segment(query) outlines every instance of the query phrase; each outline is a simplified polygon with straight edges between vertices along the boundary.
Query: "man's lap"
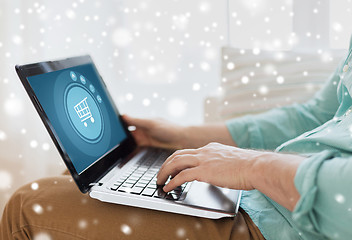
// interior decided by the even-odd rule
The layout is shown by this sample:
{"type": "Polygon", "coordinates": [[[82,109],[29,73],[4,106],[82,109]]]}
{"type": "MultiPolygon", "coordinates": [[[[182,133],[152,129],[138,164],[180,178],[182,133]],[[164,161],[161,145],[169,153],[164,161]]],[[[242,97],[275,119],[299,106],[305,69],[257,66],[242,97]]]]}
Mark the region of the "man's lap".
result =
{"type": "Polygon", "coordinates": [[[0,228],[0,238],[7,239],[11,236],[18,239],[33,237],[39,234],[50,237],[49,239],[163,239],[264,239],[247,214],[242,211],[234,218],[226,218],[215,220],[182,215],[101,202],[91,198],[86,194],[81,194],[70,176],[65,175],[37,181],[39,188],[34,191],[29,184],[19,189],[13,196],[5,208],[0,228]]]}

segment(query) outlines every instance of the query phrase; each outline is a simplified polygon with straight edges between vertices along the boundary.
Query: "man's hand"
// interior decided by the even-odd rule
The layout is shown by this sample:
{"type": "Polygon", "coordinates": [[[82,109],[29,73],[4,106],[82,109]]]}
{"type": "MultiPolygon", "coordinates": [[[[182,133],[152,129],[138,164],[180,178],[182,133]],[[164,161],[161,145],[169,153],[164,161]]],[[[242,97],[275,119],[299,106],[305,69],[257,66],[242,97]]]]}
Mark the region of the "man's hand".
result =
{"type": "Polygon", "coordinates": [[[246,150],[217,143],[211,143],[203,147],[196,149],[178,150],[166,160],[159,171],[157,178],[158,180],[156,184],[163,185],[170,175],[172,178],[168,184],[163,188],[166,193],[186,182],[190,182],[194,180],[205,182],[218,186],[234,189],[250,190],[254,188],[250,181],[252,173],[252,167],[255,160],[261,156],[268,153],[249,150],[246,150]]]}
{"type": "Polygon", "coordinates": [[[236,146],[225,124],[224,123],[208,124],[197,126],[181,126],[174,124],[162,119],[147,119],[133,118],[124,114],[123,117],[128,126],[134,126],[136,129],[132,133],[139,146],[144,146],[157,147],[171,149],[198,148],[203,146],[211,142],[218,142],[224,144],[236,146]]]}
{"type": "Polygon", "coordinates": [[[175,124],[170,123],[165,120],[159,119],[151,120],[153,119],[147,119],[133,118],[124,114],[123,117],[128,126],[133,126],[137,129],[131,132],[136,141],[139,146],[144,146],[164,148],[171,149],[179,149],[184,147],[184,142],[186,137],[184,136],[186,131],[185,127],[179,126],[175,124]]]}
{"type": "Polygon", "coordinates": [[[166,193],[170,191],[186,182],[190,182],[195,180],[222,187],[241,190],[248,190],[257,189],[281,205],[292,211],[300,196],[294,184],[294,179],[298,166],[305,158],[297,155],[295,155],[242,149],[217,143],[211,143],[203,147],[196,149],[178,150],[166,160],[159,171],[157,178],[157,184],[163,185],[171,175],[172,179],[163,189],[166,193]]]}

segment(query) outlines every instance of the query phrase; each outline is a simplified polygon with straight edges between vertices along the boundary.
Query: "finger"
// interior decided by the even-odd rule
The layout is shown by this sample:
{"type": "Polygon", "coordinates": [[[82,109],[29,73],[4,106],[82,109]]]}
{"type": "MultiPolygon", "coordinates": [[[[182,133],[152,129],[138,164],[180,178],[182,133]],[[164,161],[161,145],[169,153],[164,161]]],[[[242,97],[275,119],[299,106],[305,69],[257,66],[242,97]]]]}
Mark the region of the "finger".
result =
{"type": "Polygon", "coordinates": [[[198,162],[196,158],[192,155],[181,155],[183,156],[178,156],[178,158],[176,158],[171,162],[165,166],[162,170],[159,170],[157,177],[157,184],[159,185],[163,185],[171,174],[172,177],[176,175],[181,171],[185,169],[190,168],[197,166],[198,166],[198,162]]]}
{"type": "Polygon", "coordinates": [[[134,118],[127,115],[122,115],[122,117],[129,126],[134,126],[142,128],[149,128],[151,125],[151,120],[147,119],[138,118],[134,118]]]}
{"type": "Polygon", "coordinates": [[[183,184],[183,183],[190,182],[197,179],[196,178],[198,169],[196,168],[189,168],[182,171],[178,174],[172,179],[171,179],[169,183],[163,187],[164,192],[168,192],[183,184]]]}
{"type": "Polygon", "coordinates": [[[196,149],[185,149],[183,150],[178,150],[176,151],[165,160],[163,164],[159,170],[159,172],[176,157],[176,156],[180,156],[184,154],[190,154],[188,155],[195,154],[197,153],[196,149]]]}

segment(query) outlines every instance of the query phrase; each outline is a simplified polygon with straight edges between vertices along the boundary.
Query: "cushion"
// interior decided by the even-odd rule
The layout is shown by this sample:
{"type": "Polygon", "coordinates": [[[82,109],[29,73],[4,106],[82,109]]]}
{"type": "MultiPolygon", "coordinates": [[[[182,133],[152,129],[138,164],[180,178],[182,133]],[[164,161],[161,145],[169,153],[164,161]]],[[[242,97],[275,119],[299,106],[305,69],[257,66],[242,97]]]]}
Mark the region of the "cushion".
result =
{"type": "Polygon", "coordinates": [[[287,51],[265,51],[257,49],[247,50],[225,47],[222,48],[221,83],[218,92],[210,96],[205,100],[205,121],[210,122],[228,119],[233,117],[240,116],[245,114],[262,112],[272,108],[290,104],[303,102],[311,98],[333,72],[347,51],[342,50],[311,52],[287,51]]]}

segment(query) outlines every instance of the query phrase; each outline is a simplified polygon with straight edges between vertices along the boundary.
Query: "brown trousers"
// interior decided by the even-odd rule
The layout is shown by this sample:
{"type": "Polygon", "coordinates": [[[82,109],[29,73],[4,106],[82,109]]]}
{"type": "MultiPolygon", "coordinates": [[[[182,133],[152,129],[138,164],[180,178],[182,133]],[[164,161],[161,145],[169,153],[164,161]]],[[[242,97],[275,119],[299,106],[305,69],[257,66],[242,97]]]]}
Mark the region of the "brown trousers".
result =
{"type": "Polygon", "coordinates": [[[96,239],[100,240],[109,239],[208,239],[214,240],[219,239],[228,239],[259,240],[264,238],[258,229],[245,212],[241,208],[236,218],[226,218],[214,220],[157,211],[101,202],[79,192],[75,184],[69,175],[37,180],[38,188],[30,184],[22,187],[12,196],[4,210],[0,226],[0,240],[21,239],[48,240],[62,239],[66,240],[75,239],[96,239]]]}

